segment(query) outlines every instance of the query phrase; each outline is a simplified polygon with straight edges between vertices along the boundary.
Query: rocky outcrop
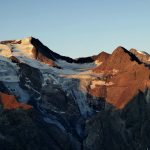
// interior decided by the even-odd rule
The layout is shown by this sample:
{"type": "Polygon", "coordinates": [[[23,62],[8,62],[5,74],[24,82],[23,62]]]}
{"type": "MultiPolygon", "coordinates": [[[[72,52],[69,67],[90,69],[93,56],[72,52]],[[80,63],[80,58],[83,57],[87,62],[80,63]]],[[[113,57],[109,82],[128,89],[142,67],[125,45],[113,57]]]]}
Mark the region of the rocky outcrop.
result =
{"type": "Polygon", "coordinates": [[[12,109],[14,109],[21,108],[25,110],[33,108],[32,107],[32,106],[25,104],[17,102],[16,98],[14,97],[16,96],[6,94],[1,92],[0,93],[0,103],[4,110],[5,109],[9,109],[7,110],[12,109]]]}
{"type": "Polygon", "coordinates": [[[44,81],[42,74],[39,69],[33,67],[28,65],[28,64],[23,63],[19,63],[20,80],[21,84],[20,82],[21,85],[26,85],[26,83],[30,84],[30,87],[34,87],[34,89],[38,90],[39,92],[42,87],[42,84],[44,81]]]}
{"type": "Polygon", "coordinates": [[[150,55],[148,53],[139,51],[135,49],[130,49],[130,52],[134,54],[140,61],[146,64],[150,65],[150,55]]]}

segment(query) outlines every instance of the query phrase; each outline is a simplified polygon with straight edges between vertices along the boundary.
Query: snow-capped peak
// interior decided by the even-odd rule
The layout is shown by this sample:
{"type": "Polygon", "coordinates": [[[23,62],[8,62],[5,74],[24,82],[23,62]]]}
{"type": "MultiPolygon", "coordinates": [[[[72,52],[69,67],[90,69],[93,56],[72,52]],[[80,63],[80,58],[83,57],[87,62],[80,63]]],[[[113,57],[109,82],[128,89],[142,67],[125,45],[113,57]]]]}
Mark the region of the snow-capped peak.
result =
{"type": "Polygon", "coordinates": [[[144,55],[146,55],[144,52],[140,51],[137,50],[138,53],[144,55]]]}
{"type": "Polygon", "coordinates": [[[31,36],[26,38],[25,38],[21,40],[21,44],[26,44],[24,45],[28,44],[31,44],[32,37],[31,36]]]}

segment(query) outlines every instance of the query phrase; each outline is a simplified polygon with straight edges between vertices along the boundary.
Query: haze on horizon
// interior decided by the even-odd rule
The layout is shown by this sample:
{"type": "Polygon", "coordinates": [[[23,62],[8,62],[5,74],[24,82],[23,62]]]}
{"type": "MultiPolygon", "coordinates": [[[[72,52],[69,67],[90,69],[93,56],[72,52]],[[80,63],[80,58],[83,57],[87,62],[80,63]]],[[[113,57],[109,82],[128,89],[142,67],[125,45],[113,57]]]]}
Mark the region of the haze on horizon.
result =
{"type": "Polygon", "coordinates": [[[42,1],[30,0],[22,1],[16,0],[12,1],[7,0],[1,1],[0,10],[0,16],[1,20],[0,27],[1,30],[0,35],[0,41],[4,40],[15,39],[20,39],[25,37],[32,36],[39,39],[43,43],[51,49],[56,52],[60,54],[70,56],[74,58],[82,56],[89,56],[95,54],[97,54],[101,51],[105,51],[111,53],[114,49],[120,45],[128,49],[133,48],[150,53],[150,29],[149,31],[150,23],[150,10],[149,8],[150,4],[150,0],[125,0],[127,1],[119,0],[75,0],[77,1],[69,0],[60,1],[58,0],[46,0],[42,1]]]}

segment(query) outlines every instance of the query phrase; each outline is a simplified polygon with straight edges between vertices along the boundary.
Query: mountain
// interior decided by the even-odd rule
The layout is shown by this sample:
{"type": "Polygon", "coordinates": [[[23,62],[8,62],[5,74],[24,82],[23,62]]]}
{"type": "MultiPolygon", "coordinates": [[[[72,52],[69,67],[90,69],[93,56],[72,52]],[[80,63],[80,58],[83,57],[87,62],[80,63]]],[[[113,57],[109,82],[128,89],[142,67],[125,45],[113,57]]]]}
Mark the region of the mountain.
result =
{"type": "MultiPolygon", "coordinates": [[[[118,108],[122,108],[125,105],[137,94],[139,90],[144,92],[146,88],[150,87],[150,72],[149,68],[144,65],[137,57],[123,47],[117,47],[107,61],[105,61],[99,66],[93,69],[94,72],[99,73],[102,75],[105,81],[106,86],[102,87],[100,84],[99,88],[106,88],[107,93],[105,94],[105,98],[107,102],[112,104],[118,108]]],[[[97,91],[97,86],[96,89],[92,89],[91,93],[94,93],[95,96],[101,96],[99,91],[97,91]]]]}
{"type": "Polygon", "coordinates": [[[75,59],[65,56],[56,53],[44,45],[37,38],[29,37],[24,39],[4,41],[0,42],[0,148],[3,150],[9,149],[10,150],[27,150],[31,149],[42,150],[97,150],[101,149],[108,150],[135,150],[146,150],[150,148],[149,140],[150,136],[150,79],[149,54],[145,53],[141,53],[135,50],[128,50],[120,46],[114,50],[111,55],[103,51],[96,55],[75,59]]]}

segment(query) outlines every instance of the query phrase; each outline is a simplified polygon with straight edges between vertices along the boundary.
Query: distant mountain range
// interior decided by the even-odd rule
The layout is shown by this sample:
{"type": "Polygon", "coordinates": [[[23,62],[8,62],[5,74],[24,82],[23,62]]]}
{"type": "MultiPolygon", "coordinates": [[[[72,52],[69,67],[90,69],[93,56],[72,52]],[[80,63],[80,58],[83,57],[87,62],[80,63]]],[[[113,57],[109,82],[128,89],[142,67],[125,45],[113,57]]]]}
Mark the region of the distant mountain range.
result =
{"type": "Polygon", "coordinates": [[[88,57],[84,57],[75,59],[55,53],[43,44],[37,38],[29,37],[24,39],[3,41],[0,42],[0,149],[3,150],[88,150],[145,150],[150,149],[150,63],[150,56],[148,53],[139,51],[135,49],[128,50],[120,46],[115,49],[112,54],[104,52],[88,57]]]}

